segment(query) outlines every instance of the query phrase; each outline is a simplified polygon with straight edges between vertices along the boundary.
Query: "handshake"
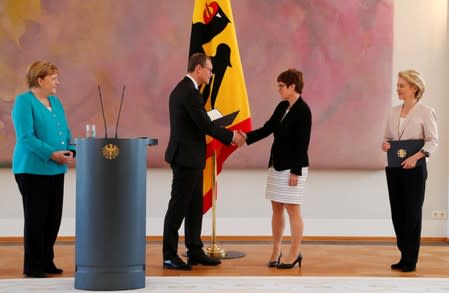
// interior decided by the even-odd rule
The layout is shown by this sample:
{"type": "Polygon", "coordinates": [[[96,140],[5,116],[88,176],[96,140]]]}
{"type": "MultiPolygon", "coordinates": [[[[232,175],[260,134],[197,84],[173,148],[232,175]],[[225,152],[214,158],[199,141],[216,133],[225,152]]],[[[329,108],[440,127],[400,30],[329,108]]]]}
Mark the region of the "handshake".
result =
{"type": "Polygon", "coordinates": [[[239,147],[243,146],[246,143],[247,135],[246,133],[240,130],[234,130],[233,133],[232,145],[235,145],[239,147]]]}

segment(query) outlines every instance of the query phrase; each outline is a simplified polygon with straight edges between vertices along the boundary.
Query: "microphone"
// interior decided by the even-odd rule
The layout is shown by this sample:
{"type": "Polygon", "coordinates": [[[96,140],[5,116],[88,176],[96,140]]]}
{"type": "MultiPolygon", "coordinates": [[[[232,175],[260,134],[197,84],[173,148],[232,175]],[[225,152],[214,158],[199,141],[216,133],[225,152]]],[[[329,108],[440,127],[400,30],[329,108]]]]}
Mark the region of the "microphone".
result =
{"type": "Polygon", "coordinates": [[[100,85],[98,85],[99,94],[101,109],[104,125],[105,133],[105,138],[108,138],[107,129],[106,121],[105,116],[103,104],[101,90],[100,85]]]}
{"type": "Polygon", "coordinates": [[[122,108],[123,101],[124,97],[124,94],[126,86],[124,85],[123,87],[121,99],[120,106],[118,114],[117,122],[116,123],[115,136],[116,140],[118,136],[118,126],[121,112],[122,108]]]}

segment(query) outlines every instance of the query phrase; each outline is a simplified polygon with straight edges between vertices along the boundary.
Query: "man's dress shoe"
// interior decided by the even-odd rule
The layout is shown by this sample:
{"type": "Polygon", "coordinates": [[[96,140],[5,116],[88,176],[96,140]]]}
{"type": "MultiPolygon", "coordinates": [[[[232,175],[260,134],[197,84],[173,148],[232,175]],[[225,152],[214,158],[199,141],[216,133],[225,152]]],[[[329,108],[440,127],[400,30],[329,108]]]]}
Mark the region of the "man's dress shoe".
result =
{"type": "Polygon", "coordinates": [[[192,268],[193,267],[189,264],[187,264],[182,260],[178,257],[173,257],[175,258],[164,260],[163,263],[163,267],[168,269],[179,270],[191,270],[192,268]]]}
{"type": "Polygon", "coordinates": [[[200,254],[202,255],[196,255],[188,257],[188,264],[192,265],[196,265],[200,264],[206,266],[215,266],[221,264],[221,261],[218,259],[211,258],[204,254],[200,254]]]}

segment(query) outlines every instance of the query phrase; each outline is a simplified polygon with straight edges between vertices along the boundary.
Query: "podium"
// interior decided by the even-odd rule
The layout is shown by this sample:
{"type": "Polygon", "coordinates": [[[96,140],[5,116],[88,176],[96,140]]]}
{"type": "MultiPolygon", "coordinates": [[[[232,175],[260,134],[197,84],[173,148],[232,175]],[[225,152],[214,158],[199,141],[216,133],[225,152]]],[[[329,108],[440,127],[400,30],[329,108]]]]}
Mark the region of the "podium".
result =
{"type": "Polygon", "coordinates": [[[146,214],[147,146],[157,145],[157,139],[143,138],[136,138],[111,139],[105,138],[81,138],[75,139],[77,155],[76,166],[76,225],[75,288],[79,289],[100,291],[138,289],[145,287],[146,214]]]}

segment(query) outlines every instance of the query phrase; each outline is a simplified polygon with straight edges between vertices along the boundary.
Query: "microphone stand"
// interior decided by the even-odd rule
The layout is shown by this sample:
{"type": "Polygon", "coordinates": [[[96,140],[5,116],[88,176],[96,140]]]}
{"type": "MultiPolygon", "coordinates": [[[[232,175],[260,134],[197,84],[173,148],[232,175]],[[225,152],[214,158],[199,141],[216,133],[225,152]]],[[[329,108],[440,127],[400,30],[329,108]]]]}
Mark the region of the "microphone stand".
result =
{"type": "Polygon", "coordinates": [[[99,94],[101,109],[103,120],[105,132],[105,138],[108,138],[107,127],[105,116],[104,108],[103,106],[102,95],[100,85],[98,85],[99,94]]]}
{"type": "Polygon", "coordinates": [[[118,115],[117,121],[116,124],[115,137],[117,140],[118,136],[118,126],[120,118],[124,96],[124,94],[126,86],[124,85],[123,87],[121,99],[118,115]]]}

